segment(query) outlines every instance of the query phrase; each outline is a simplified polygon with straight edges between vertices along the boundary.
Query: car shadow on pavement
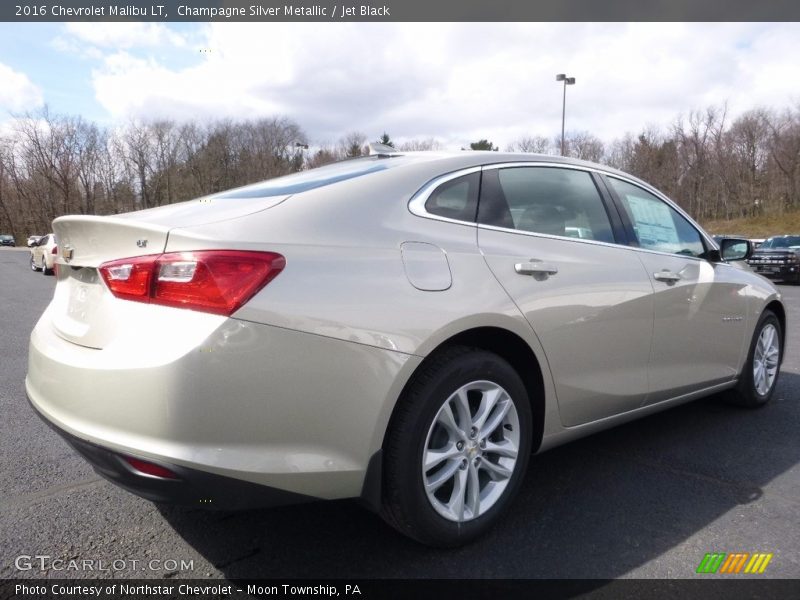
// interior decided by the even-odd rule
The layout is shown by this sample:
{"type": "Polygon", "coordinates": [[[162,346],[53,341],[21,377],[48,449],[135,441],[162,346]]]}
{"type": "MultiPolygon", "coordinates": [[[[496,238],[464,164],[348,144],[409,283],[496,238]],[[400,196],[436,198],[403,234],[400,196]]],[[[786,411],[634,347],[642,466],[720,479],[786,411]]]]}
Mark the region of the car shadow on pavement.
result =
{"type": "Polygon", "coordinates": [[[760,410],[730,407],[717,395],[573,442],[533,458],[520,494],[506,517],[491,533],[469,546],[453,550],[432,550],[405,538],[352,501],[325,502],[237,513],[215,512],[159,505],[163,517],[184,539],[229,578],[616,578],[638,569],[634,576],[691,577],[706,551],[748,550],[773,551],[763,546],[790,520],[769,519],[769,512],[796,511],[797,479],[778,477],[800,462],[800,408],[793,394],[800,386],[800,375],[783,372],[771,404],[760,410]],[[662,555],[681,545],[679,557],[662,555]],[[758,527],[752,520],[763,516],[758,527]],[[755,548],[739,548],[751,542],[755,548]],[[752,537],[759,530],[764,538],[752,537]]]}

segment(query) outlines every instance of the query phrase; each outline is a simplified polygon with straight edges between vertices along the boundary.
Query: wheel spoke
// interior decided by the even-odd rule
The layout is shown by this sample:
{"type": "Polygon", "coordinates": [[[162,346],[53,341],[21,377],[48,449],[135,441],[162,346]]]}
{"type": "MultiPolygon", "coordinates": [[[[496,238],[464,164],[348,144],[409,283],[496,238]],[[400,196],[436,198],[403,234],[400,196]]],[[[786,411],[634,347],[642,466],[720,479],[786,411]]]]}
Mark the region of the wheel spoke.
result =
{"type": "Polygon", "coordinates": [[[426,450],[424,458],[424,471],[429,471],[444,461],[460,455],[461,451],[457,448],[455,443],[451,442],[443,449],[437,450],[426,450]]]}
{"type": "Polygon", "coordinates": [[[765,329],[766,338],[764,346],[765,352],[772,347],[775,335],[775,330],[772,326],[765,329]]]}
{"type": "Polygon", "coordinates": [[[454,399],[456,405],[456,409],[461,430],[466,433],[468,433],[471,426],[472,420],[471,414],[469,406],[469,402],[466,390],[462,388],[459,390],[454,399]]]}
{"type": "Polygon", "coordinates": [[[760,365],[756,368],[755,375],[755,387],[759,394],[763,394],[765,390],[764,371],[763,367],[760,365]]]}
{"type": "Polygon", "coordinates": [[[474,464],[470,464],[468,470],[467,490],[466,501],[467,508],[471,511],[471,516],[474,518],[480,514],[480,484],[478,472],[478,468],[474,464]]]}
{"type": "Polygon", "coordinates": [[[454,486],[447,507],[452,513],[458,521],[463,521],[464,517],[465,501],[465,497],[467,490],[467,469],[459,469],[456,473],[454,480],[454,486]]]}
{"type": "Polygon", "coordinates": [[[501,424],[510,410],[512,403],[510,399],[508,399],[498,404],[491,417],[482,428],[480,432],[480,437],[486,437],[492,434],[501,424]]]}
{"type": "Polygon", "coordinates": [[[482,430],[484,424],[494,409],[502,395],[504,394],[503,390],[499,388],[494,388],[483,392],[481,404],[475,417],[472,424],[478,431],[482,430]]]}
{"type": "Polygon", "coordinates": [[[450,435],[451,438],[460,438],[465,436],[463,431],[456,422],[449,401],[442,408],[437,416],[436,422],[446,429],[450,435]]]}
{"type": "Polygon", "coordinates": [[[778,363],[779,355],[779,351],[775,348],[771,348],[767,353],[764,358],[765,364],[770,368],[776,367],[778,363]]]}
{"type": "Polygon", "coordinates": [[[460,465],[460,461],[452,461],[452,463],[446,465],[426,481],[426,489],[429,493],[433,493],[453,477],[453,475],[459,472],[460,465]]]}
{"type": "Polygon", "coordinates": [[[500,465],[487,460],[485,460],[480,463],[480,468],[486,471],[494,481],[499,481],[507,479],[512,475],[512,471],[500,465]]]}
{"type": "Polygon", "coordinates": [[[504,440],[498,443],[492,442],[487,442],[485,450],[484,449],[485,454],[493,454],[501,457],[516,458],[517,456],[517,446],[508,440],[504,440]]]}

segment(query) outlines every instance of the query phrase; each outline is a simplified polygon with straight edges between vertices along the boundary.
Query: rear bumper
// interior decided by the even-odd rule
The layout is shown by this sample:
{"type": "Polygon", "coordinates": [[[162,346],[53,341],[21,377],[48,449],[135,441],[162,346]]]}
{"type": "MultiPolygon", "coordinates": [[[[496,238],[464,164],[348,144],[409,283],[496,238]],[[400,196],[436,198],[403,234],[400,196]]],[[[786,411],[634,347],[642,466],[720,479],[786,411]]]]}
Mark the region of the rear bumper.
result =
{"type": "Polygon", "coordinates": [[[296,504],[317,500],[313,497],[294,493],[227,477],[133,455],[129,453],[125,455],[81,439],[61,429],[47,419],[34,407],[36,414],[89,463],[100,476],[129,492],[151,501],[221,510],[235,510],[271,507],[290,504],[296,504]],[[176,475],[174,480],[145,474],[138,471],[125,461],[125,456],[136,458],[164,467],[176,475]]]}
{"type": "MultiPolygon", "coordinates": [[[[35,410],[54,426],[107,478],[149,499],[190,502],[209,495],[205,489],[236,488],[230,481],[286,492],[297,497],[332,499],[361,496],[371,458],[379,448],[396,398],[420,358],[323,336],[230,319],[195,320],[187,327],[178,308],[175,316],[148,312],[147,319],[131,319],[137,326],[99,350],[76,345],[55,334],[49,308],[31,334],[26,392],[35,410]],[[186,483],[186,491],[174,492],[173,482],[132,480],[126,464],[119,464],[119,456],[130,456],[168,467],[186,483]]],[[[276,504],[271,497],[257,505],[276,504]]]]}

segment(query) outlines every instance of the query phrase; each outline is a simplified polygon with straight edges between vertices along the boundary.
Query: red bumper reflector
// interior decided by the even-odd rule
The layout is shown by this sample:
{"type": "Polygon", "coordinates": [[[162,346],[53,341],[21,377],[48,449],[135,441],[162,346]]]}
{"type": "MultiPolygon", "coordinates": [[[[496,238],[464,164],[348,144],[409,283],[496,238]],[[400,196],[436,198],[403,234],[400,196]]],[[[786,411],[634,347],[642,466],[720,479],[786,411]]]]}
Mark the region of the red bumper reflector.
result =
{"type": "Polygon", "coordinates": [[[143,460],[130,457],[123,457],[126,462],[137,471],[143,474],[168,479],[178,479],[177,475],[168,469],[159,465],[154,464],[143,460]]]}

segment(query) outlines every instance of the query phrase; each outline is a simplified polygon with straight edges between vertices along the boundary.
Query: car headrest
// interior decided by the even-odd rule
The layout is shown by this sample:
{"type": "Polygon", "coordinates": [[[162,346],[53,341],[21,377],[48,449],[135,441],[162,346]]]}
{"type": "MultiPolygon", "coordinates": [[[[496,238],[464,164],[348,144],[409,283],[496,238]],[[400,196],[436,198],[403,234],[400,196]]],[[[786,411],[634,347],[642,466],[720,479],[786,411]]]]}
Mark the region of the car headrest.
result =
{"type": "Polygon", "coordinates": [[[556,208],[552,206],[542,205],[535,205],[525,210],[522,214],[517,225],[517,229],[561,236],[565,236],[565,216],[556,208]]]}

